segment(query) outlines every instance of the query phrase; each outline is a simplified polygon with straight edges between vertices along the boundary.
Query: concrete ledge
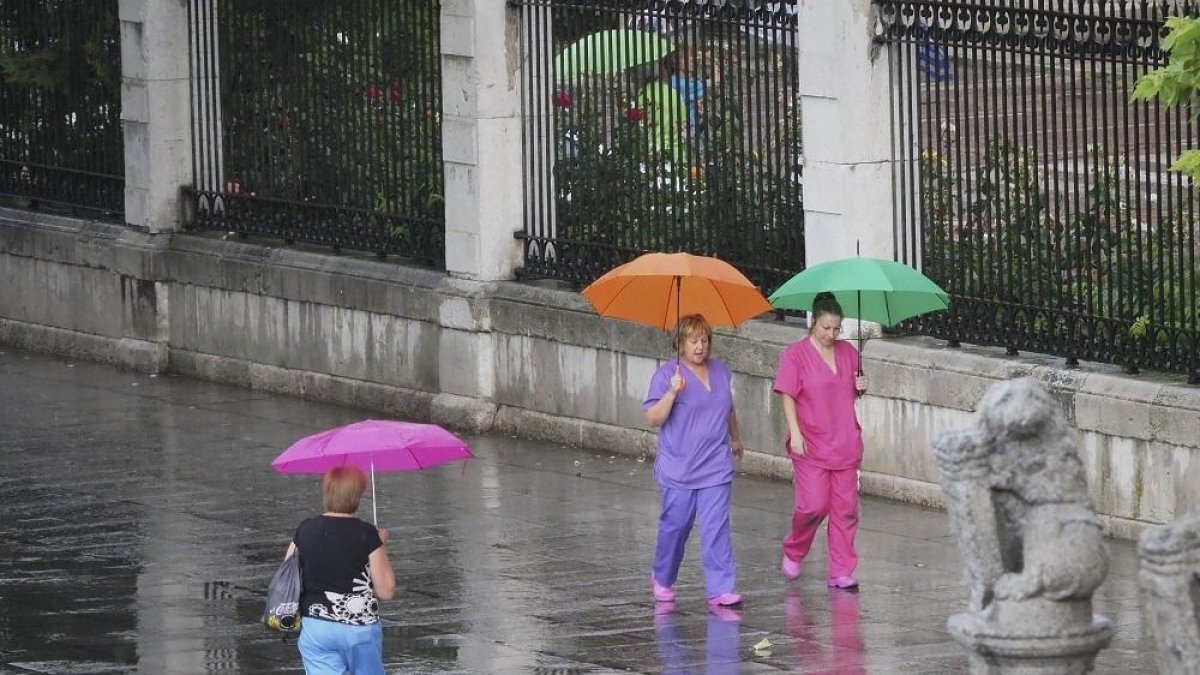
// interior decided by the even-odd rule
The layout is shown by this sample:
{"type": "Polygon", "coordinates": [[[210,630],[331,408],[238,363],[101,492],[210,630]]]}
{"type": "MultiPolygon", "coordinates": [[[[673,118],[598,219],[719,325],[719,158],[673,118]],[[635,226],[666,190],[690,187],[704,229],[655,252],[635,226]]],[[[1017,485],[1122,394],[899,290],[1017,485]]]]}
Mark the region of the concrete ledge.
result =
{"type": "Polygon", "coordinates": [[[498,406],[482,399],[443,393],[435,396],[431,403],[429,419],[435,423],[473,433],[484,433],[494,429],[498,406]]]}
{"type": "Polygon", "coordinates": [[[739,473],[749,475],[791,482],[793,475],[792,463],[788,458],[766,453],[753,451],[748,449],[741,460],[735,468],[739,473]]]}
{"type": "Polygon", "coordinates": [[[654,455],[655,435],[643,429],[637,429],[542,413],[512,406],[500,406],[492,431],[530,439],[554,442],[617,454],[636,457],[650,457],[654,455]]]}
{"type": "Polygon", "coordinates": [[[891,499],[933,508],[944,508],[944,497],[939,484],[910,479],[905,477],[865,471],[860,474],[860,490],[864,494],[891,499]]]}
{"type": "Polygon", "coordinates": [[[431,270],[407,267],[361,255],[344,255],[268,247],[236,241],[226,241],[191,235],[176,234],[164,256],[164,275],[170,281],[192,285],[271,296],[280,299],[344,307],[431,322],[438,321],[437,291],[450,294],[454,290],[444,275],[431,270]]]}
{"type": "Polygon", "coordinates": [[[435,395],[429,392],[344,378],[325,374],[264,365],[233,358],[172,349],[169,356],[169,368],[172,372],[191,377],[239,386],[380,412],[399,418],[412,419],[430,419],[435,395]]]}
{"type": "Polygon", "coordinates": [[[21,322],[0,318],[0,344],[15,348],[113,364],[147,373],[159,373],[166,369],[168,360],[165,346],[152,342],[127,338],[114,338],[55,327],[21,322]]]}
{"type": "Polygon", "coordinates": [[[1103,514],[1099,514],[1103,533],[1107,536],[1118,539],[1136,541],[1147,528],[1157,526],[1155,524],[1113,516],[1103,514]]]}

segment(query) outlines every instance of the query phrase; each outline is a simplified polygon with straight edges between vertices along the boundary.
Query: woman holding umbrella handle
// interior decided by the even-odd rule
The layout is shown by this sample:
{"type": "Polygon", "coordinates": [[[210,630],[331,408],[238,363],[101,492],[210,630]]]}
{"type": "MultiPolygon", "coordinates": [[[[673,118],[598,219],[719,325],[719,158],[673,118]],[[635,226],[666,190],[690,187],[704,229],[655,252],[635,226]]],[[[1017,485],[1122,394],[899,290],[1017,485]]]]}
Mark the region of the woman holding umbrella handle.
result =
{"type": "Polygon", "coordinates": [[[663,364],[654,374],[643,406],[648,424],[660,428],[654,474],[661,490],[662,504],[652,575],[652,594],[658,602],[674,601],[673,587],[693,523],[699,519],[702,562],[709,605],[716,607],[739,605],[743,599],[735,591],[736,567],[730,535],[730,502],[735,458],[740,458],[744,450],[733,404],[730,369],[720,360],[709,358],[712,328],[700,314],[682,316],[674,340],[678,357],[663,364]]]}
{"type": "Polygon", "coordinates": [[[828,586],[840,588],[854,588],[859,585],[853,574],[858,562],[854,541],[859,522],[858,471],[863,455],[862,433],[855,413],[855,397],[868,389],[869,379],[860,370],[860,354],[849,344],[838,339],[844,314],[832,293],[819,293],[813,301],[809,335],[784,349],[773,388],[779,394],[789,433],[785,445],[793,465],[795,504],[790,532],[783,541],[782,574],[789,579],[799,578],[801,562],[807,554],[820,523],[828,516],[828,586]]]}

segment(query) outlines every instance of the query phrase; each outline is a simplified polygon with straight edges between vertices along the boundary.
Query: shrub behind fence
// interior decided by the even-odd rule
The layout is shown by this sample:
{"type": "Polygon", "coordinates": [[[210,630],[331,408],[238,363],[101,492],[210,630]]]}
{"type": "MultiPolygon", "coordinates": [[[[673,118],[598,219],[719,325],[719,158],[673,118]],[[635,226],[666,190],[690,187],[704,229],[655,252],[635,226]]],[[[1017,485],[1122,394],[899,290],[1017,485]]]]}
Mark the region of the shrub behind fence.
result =
{"type": "Polygon", "coordinates": [[[804,266],[800,128],[797,88],[795,3],[754,3],[743,0],[698,0],[666,2],[622,0],[513,0],[523,8],[523,45],[528,54],[525,97],[526,224],[521,234],[526,248],[521,276],[553,278],[583,284],[643,251],[680,251],[716,255],[738,266],[768,292],[804,266]]]}
{"type": "Polygon", "coordinates": [[[281,238],[396,255],[439,267],[444,266],[444,223],[440,117],[441,91],[438,2],[434,0],[372,0],[271,2],[264,0],[190,0],[196,129],[196,178],[194,227],[281,238]]]}
{"type": "Polygon", "coordinates": [[[983,7],[944,0],[878,1],[881,38],[892,45],[900,170],[897,175],[897,231],[904,260],[921,266],[952,295],[951,310],[912,322],[918,331],[946,339],[993,345],[1123,365],[1130,371],[1145,366],[1200,377],[1200,261],[1197,257],[1196,190],[1190,179],[1167,168],[1183,149],[1197,146],[1197,124],[1185,110],[1162,110],[1157,104],[1128,101],[1138,75],[1166,62],[1160,41],[1167,12],[1194,12],[1193,3],[1049,0],[998,0],[983,7]]]}
{"type": "Polygon", "coordinates": [[[117,0],[94,0],[71,3],[37,0],[5,0],[0,3],[0,195],[17,198],[18,204],[36,206],[43,204],[82,210],[94,215],[119,219],[124,209],[124,150],[120,106],[121,93],[120,28],[117,0]]]}

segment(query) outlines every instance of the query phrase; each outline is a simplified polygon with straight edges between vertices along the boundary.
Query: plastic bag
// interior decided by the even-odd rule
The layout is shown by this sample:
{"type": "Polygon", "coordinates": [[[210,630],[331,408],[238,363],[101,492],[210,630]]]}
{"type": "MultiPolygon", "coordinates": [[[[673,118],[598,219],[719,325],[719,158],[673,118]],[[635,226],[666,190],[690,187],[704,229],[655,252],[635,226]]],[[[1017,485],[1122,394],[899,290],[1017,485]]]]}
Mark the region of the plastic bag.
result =
{"type": "Polygon", "coordinates": [[[302,590],[301,572],[298,554],[294,554],[283,561],[273,576],[268,588],[266,606],[261,620],[268,628],[283,632],[296,632],[300,630],[300,598],[302,590]]]}

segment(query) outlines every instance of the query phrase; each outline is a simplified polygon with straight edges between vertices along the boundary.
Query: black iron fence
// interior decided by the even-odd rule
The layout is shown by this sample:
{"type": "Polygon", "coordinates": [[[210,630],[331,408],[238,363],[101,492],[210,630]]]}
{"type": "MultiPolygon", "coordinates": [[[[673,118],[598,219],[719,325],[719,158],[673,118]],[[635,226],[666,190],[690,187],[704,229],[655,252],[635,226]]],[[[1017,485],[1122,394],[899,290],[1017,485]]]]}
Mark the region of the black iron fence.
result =
{"type": "Polygon", "coordinates": [[[444,266],[444,221],[440,116],[441,98],[438,0],[372,0],[275,2],[264,0],[189,0],[192,27],[193,109],[196,122],[194,228],[253,234],[395,255],[438,267],[444,266]]]}
{"type": "Polygon", "coordinates": [[[583,284],[643,251],[680,251],[716,255],[734,264],[769,292],[804,266],[804,251],[795,2],[763,3],[744,0],[511,0],[523,8],[522,37],[526,56],[525,106],[526,222],[522,234],[526,254],[520,276],[553,278],[583,284]]]}
{"type": "Polygon", "coordinates": [[[17,204],[38,207],[45,205],[84,210],[89,213],[118,219],[124,210],[124,151],[120,110],[120,28],[117,0],[98,0],[76,3],[48,2],[44,0],[6,0],[0,3],[0,196],[14,198],[17,204]]]}
{"type": "Polygon", "coordinates": [[[1197,255],[1196,189],[1189,178],[1167,169],[1180,151],[1197,146],[1197,124],[1185,111],[1129,101],[1137,76],[1166,62],[1160,47],[1165,14],[1196,11],[1192,1],[1128,2],[1121,0],[1003,0],[971,5],[948,0],[878,1],[880,39],[891,43],[900,169],[897,174],[897,236],[903,260],[920,266],[952,295],[951,311],[914,321],[916,330],[942,338],[1123,365],[1130,371],[1145,367],[1186,374],[1193,383],[1200,379],[1200,262],[1197,255]]]}

